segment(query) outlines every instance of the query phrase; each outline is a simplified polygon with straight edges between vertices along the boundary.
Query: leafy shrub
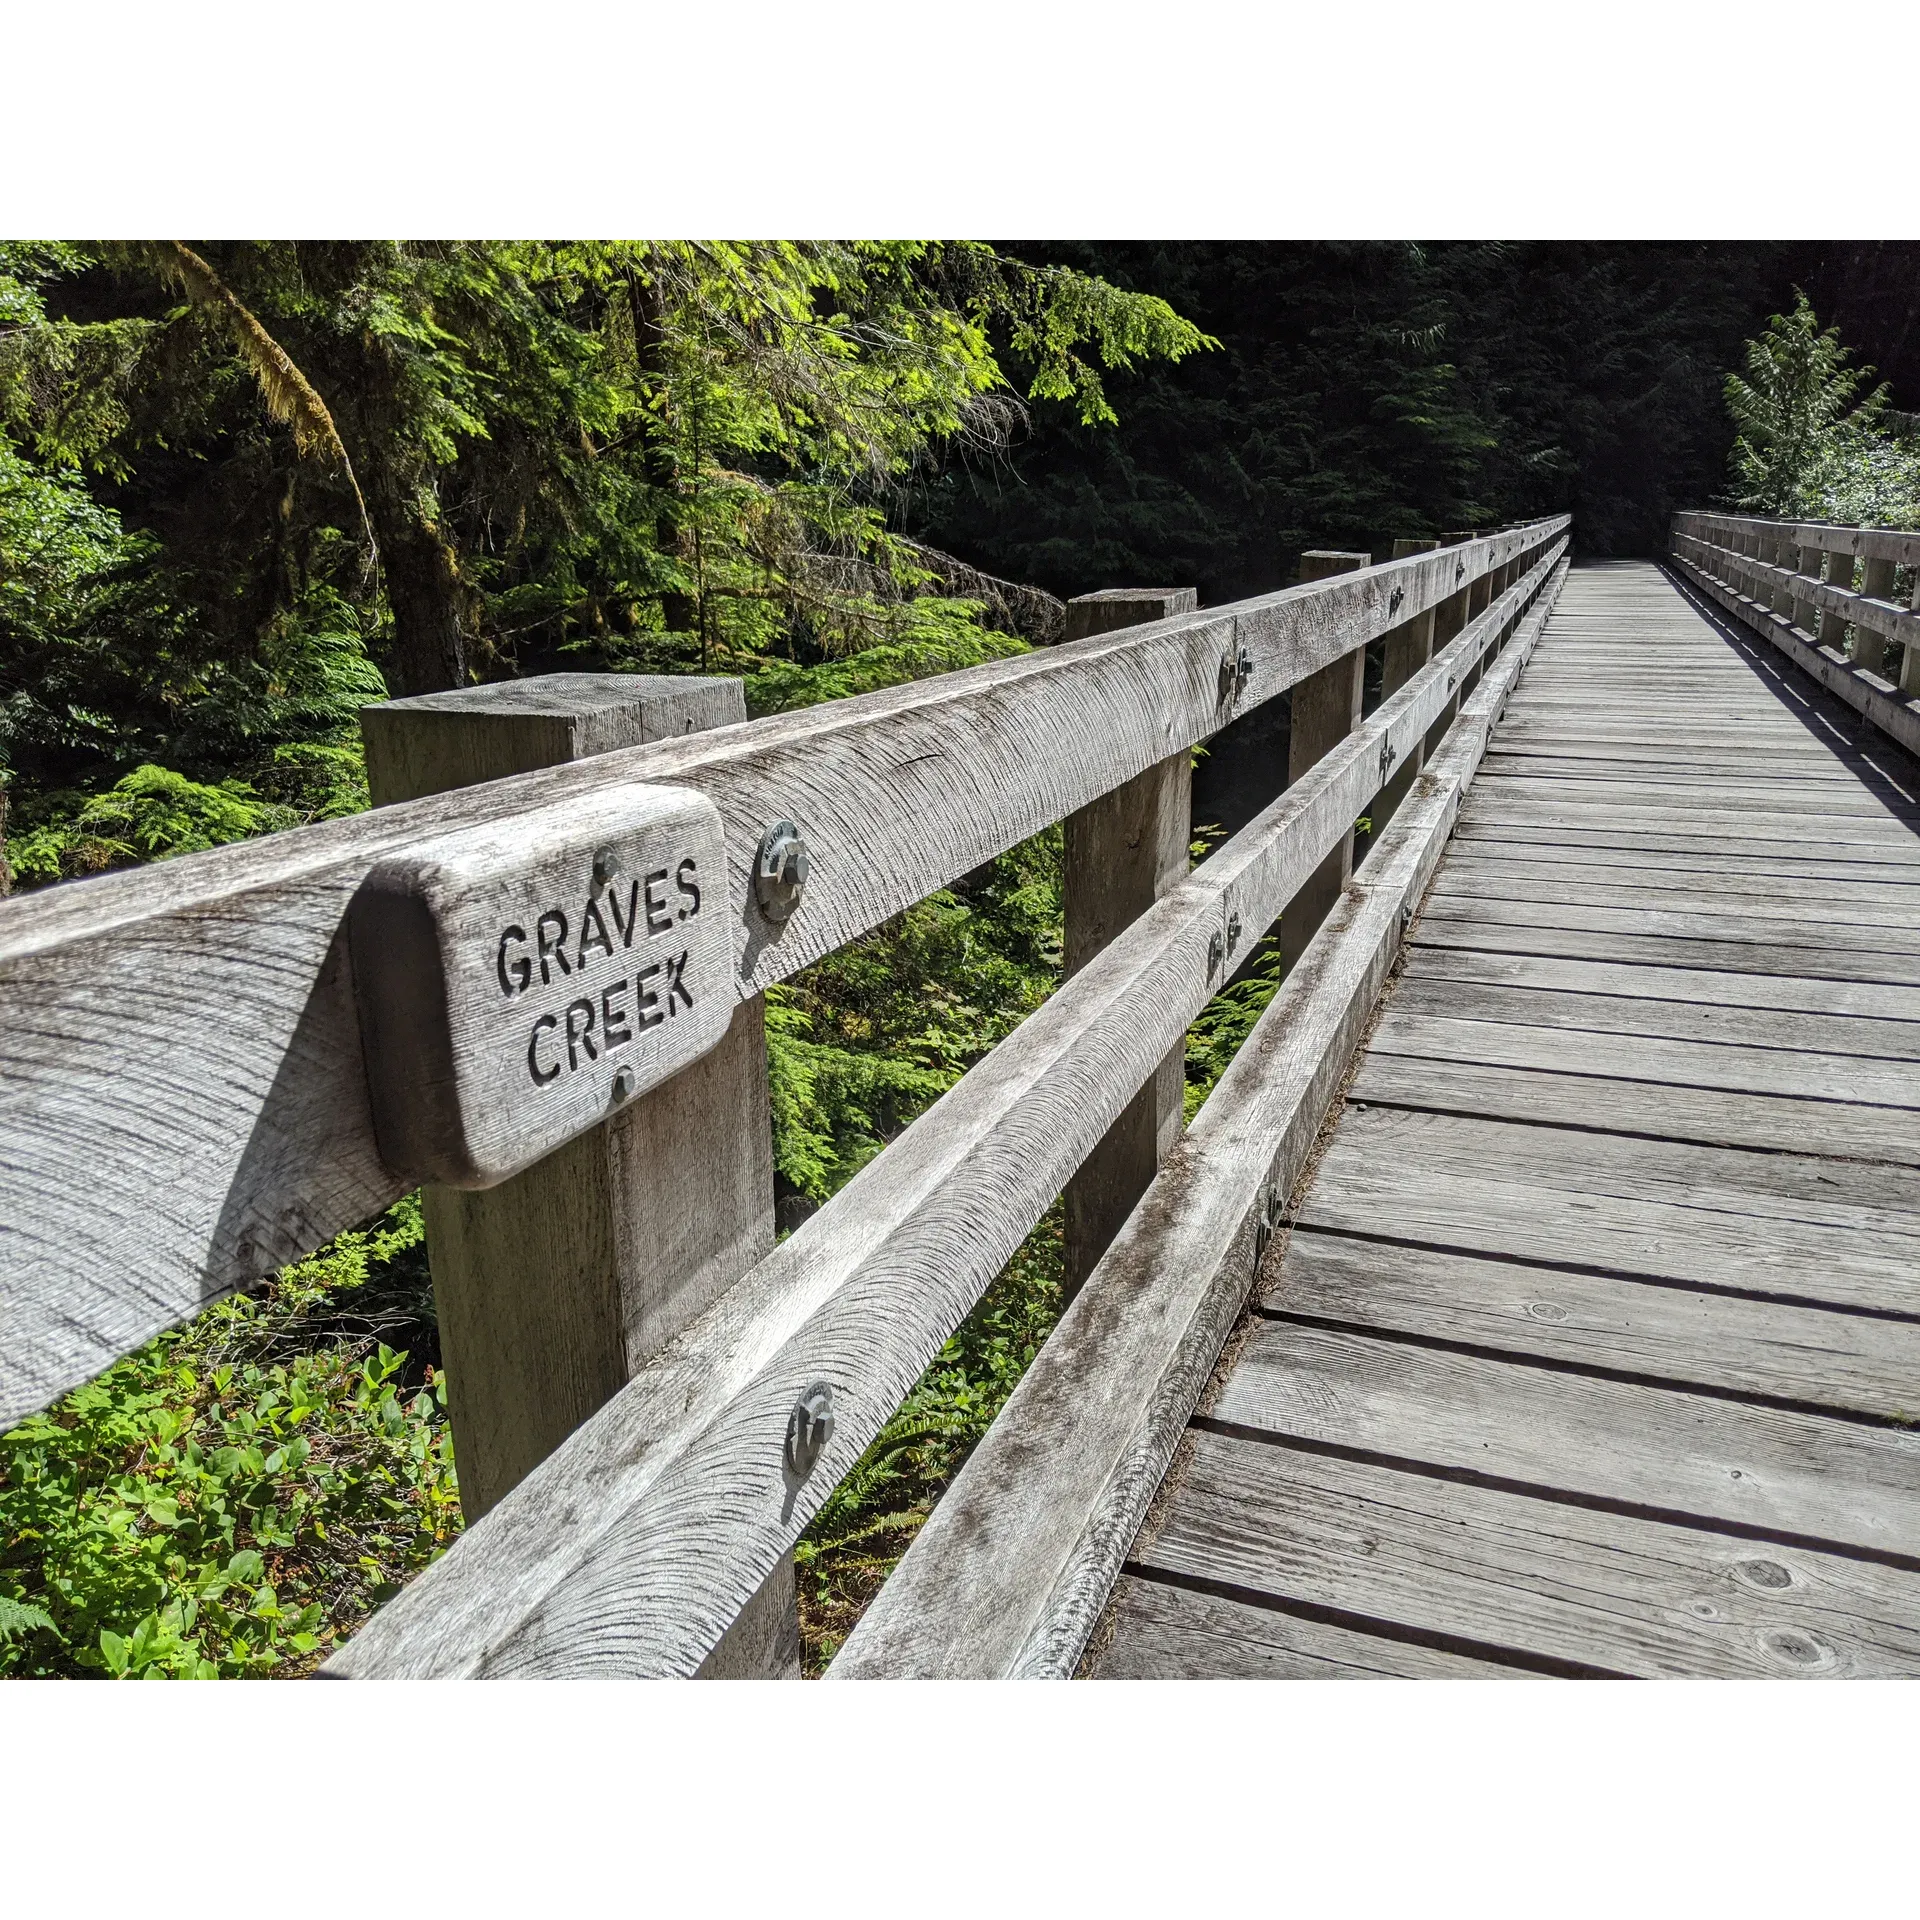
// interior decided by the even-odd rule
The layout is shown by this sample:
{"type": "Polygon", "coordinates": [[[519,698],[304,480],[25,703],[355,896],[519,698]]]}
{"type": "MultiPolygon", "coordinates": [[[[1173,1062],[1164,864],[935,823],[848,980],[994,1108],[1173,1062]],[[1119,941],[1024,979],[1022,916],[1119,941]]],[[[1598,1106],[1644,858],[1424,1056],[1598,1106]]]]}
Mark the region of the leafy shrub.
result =
{"type": "Polygon", "coordinates": [[[460,1525],[443,1377],[386,1344],[379,1332],[420,1325],[426,1290],[418,1200],[406,1200],[369,1231],[348,1233],[280,1274],[263,1292],[216,1305],[0,1438],[0,1675],[199,1677],[287,1674],[308,1671],[357,1619],[445,1549],[460,1525]]]}

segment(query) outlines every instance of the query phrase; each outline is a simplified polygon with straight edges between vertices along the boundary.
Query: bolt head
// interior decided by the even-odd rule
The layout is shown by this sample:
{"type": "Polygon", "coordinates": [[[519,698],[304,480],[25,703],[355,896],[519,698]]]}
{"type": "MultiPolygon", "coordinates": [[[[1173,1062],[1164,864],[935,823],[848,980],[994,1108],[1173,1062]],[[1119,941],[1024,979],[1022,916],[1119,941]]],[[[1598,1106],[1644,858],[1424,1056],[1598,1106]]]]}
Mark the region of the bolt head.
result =
{"type": "Polygon", "coordinates": [[[833,1436],[835,1420],[832,1388],[827,1382],[815,1382],[804,1391],[790,1413],[783,1449],[784,1464],[790,1477],[797,1481],[806,1479],[833,1436]]]}
{"type": "Polygon", "coordinates": [[[596,890],[606,887],[619,872],[621,865],[618,854],[612,848],[601,848],[594,853],[592,865],[592,884],[596,890]]]}
{"type": "Polygon", "coordinates": [[[786,921],[798,906],[810,872],[808,851],[796,823],[784,819],[767,828],[756,857],[754,873],[755,896],[763,917],[777,924],[786,921]]]}
{"type": "Polygon", "coordinates": [[[615,1073],[611,1087],[611,1098],[614,1105],[622,1104],[633,1097],[637,1084],[637,1080],[633,1067],[623,1066],[615,1073]]]}

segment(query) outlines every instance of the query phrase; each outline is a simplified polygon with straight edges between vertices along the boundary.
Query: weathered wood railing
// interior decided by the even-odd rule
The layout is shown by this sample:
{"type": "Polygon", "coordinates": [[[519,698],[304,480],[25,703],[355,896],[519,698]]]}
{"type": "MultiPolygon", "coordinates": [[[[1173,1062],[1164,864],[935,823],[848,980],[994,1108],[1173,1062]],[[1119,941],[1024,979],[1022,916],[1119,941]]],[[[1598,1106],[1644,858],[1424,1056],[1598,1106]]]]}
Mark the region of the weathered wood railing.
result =
{"type": "MultiPolygon", "coordinates": [[[[470,1405],[506,1433],[476,1525],[330,1663],[342,1674],[695,1673],[712,1658],[797,1536],[1053,1198],[1113,1134],[1250,943],[1336,861],[1332,916],[1193,1131],[1091,1276],[1056,1339],[1065,1355],[1095,1326],[1128,1334],[1087,1368],[1101,1487],[1051,1503],[1071,1606],[1028,1605],[1022,1645],[1038,1633],[1058,1671],[1187,1392],[1331,1092],[1492,723],[1564,571],[1564,516],[968,671],[760,722],[711,726],[715,685],[670,685],[596,739],[591,706],[508,693],[511,724],[471,732],[472,695],[440,696],[368,735],[376,792],[419,794],[366,815],[19,899],[0,906],[0,989],[8,1009],[0,1305],[0,1425],[39,1407],[199,1305],[304,1253],[430,1175],[475,1188],[520,1164],[493,1088],[492,1027],[466,963],[469,892],[530,900],[572,861],[586,890],[575,964],[609,931],[680,941],[661,835],[724,832],[724,886],[686,857],[677,917],[724,911],[728,1037],[671,1079],[600,1060],[586,998],[512,1031],[534,1085],[591,1062],[612,1091],[586,1120],[536,1122],[526,1087],[511,1105],[542,1152],[555,1125],[585,1130],[523,1174],[510,1262],[493,1246],[499,1216],[457,1212],[454,1186],[429,1213],[438,1293],[444,1245],[471,1289],[450,1358],[464,1490],[463,1354],[520,1374],[496,1407],[470,1378],[470,1405]],[[754,1142],[718,1177],[689,1092],[724,1091],[726,1127],[765,1125],[760,992],[1064,816],[1081,822],[1067,894],[1104,897],[1109,920],[1054,997],[777,1248],[767,1214],[688,1235],[672,1212],[732,1207],[767,1164],[754,1142]],[[1291,689],[1297,747],[1285,792],[1188,877],[1122,816],[1176,779],[1194,745],[1291,689]],[[659,1239],[707,1276],[671,1313],[637,1297],[633,1248],[574,1248],[596,1238],[659,1239]],[[543,1258],[615,1297],[551,1337],[543,1258]],[[1354,819],[1386,785],[1398,810],[1344,893],[1354,819]],[[1360,724],[1360,660],[1384,638],[1389,697],[1360,724]],[[1118,905],[1111,869],[1131,859],[1149,877],[1118,905]],[[643,1149],[672,1176],[634,1201],[643,1149]],[[1145,1288],[1142,1259],[1197,1261],[1145,1288]],[[776,822],[805,842],[806,876],[781,847],[776,822]],[[525,1398],[550,1386],[565,1404],[545,1421],[525,1398]],[[1457,709],[1429,769],[1406,777],[1457,709]]],[[[485,978],[509,1006],[566,946],[559,910],[486,931],[485,978]]],[[[1073,1385],[1049,1348],[957,1495],[1001,1471],[1028,1411],[1073,1385]]],[[[602,1040],[662,1024],[643,971],[600,1008],[602,1040]]],[[[889,1602],[853,1667],[885,1671],[905,1604],[889,1602]]],[[[904,1567],[933,1563],[947,1524],[904,1567]]]]}
{"type": "Polygon", "coordinates": [[[1911,752],[1920,752],[1920,533],[1685,511],[1673,517],[1671,554],[1683,576],[1911,752]],[[1895,596],[1904,569],[1906,593],[1895,596]]]}

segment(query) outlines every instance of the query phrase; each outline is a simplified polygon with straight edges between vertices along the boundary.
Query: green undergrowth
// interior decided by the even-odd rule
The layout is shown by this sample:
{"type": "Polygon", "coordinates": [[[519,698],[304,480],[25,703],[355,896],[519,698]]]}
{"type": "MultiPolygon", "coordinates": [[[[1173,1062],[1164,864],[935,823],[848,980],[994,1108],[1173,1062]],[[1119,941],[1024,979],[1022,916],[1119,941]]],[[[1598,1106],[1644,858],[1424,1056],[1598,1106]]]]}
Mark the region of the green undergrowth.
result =
{"type": "Polygon", "coordinates": [[[291,1675],[309,1672],[356,1622],[444,1549],[460,1527],[458,1501],[416,1199],[406,1199],[366,1230],[348,1233],[277,1275],[262,1291],[219,1303],[0,1437],[0,1676],[219,1677],[291,1675]]]}

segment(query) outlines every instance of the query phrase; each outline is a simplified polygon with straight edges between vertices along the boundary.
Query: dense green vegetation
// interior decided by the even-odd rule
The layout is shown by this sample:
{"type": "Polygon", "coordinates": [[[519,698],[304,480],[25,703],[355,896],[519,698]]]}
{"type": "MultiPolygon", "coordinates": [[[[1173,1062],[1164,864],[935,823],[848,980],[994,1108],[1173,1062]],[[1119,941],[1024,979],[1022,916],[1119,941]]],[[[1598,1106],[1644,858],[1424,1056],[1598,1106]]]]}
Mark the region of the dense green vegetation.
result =
{"type": "MultiPolygon", "coordinates": [[[[1199,585],[1209,601],[1282,584],[1306,544],[1362,545],[1571,505],[1590,548],[1650,551],[1671,507],[1733,494],[1769,505],[1919,518],[1912,451],[1790,286],[1851,287],[1859,265],[1779,248],[817,245],[233,243],[225,245],[0,245],[0,755],[13,883],[35,887],[355,811],[366,804],[356,710],[384,694],[564,668],[742,673],[754,712],[787,709],[1015,652],[1058,630],[1060,594],[1133,580],[1199,585]]],[[[297,1674],[458,1530],[457,1489],[417,1206],[409,1203],[213,1310],[0,1439],[0,1673],[297,1674]]],[[[994,861],[768,996],[776,1163],[785,1220],[828,1196],[1051,991],[1061,966],[1058,829],[994,861]]],[[[1059,1309],[1058,1210],[1030,1239],[811,1530],[799,1553],[810,1660],[825,1659],[1003,1400],[1059,1309]]],[[[1201,1100],[1275,988],[1272,956],[1210,1008],[1189,1037],[1189,1107],[1201,1100]]]]}
{"type": "Polygon", "coordinates": [[[1746,375],[1727,375],[1727,406],[1738,429],[1731,456],[1739,506],[1753,512],[1897,527],[1920,525],[1920,446],[1910,417],[1890,416],[1888,386],[1867,387],[1873,369],[1846,365],[1852,357],[1835,328],[1822,329],[1804,293],[1797,293],[1792,312],[1771,317],[1764,331],[1746,345],[1746,375]]]}

